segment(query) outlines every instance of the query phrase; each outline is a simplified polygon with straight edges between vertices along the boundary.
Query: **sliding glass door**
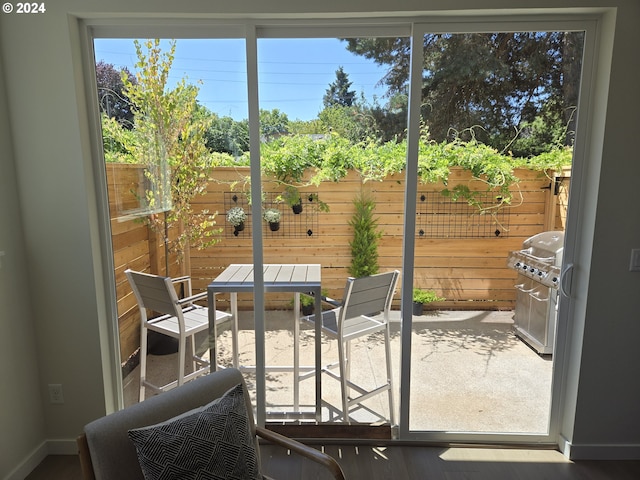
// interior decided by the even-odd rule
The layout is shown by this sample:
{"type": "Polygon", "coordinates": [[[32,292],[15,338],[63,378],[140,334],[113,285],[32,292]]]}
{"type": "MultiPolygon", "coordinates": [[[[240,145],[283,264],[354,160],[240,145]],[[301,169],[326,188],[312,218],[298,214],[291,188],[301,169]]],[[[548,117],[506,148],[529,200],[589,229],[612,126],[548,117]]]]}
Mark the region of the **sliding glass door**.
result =
{"type": "MultiPolygon", "coordinates": [[[[217,295],[216,308],[232,312],[237,328],[221,328],[216,339],[200,338],[201,347],[217,341],[218,367],[243,367],[260,423],[353,423],[385,425],[391,438],[448,441],[550,441],[555,430],[554,404],[559,385],[556,367],[563,358],[563,301],[557,287],[535,295],[534,302],[553,296],[560,308],[546,309],[557,339],[551,352],[539,353],[515,329],[519,272],[506,265],[509,254],[538,232],[571,230],[566,202],[570,178],[583,167],[573,160],[573,148],[580,147],[579,98],[585,34],[583,23],[507,24],[448,23],[447,28],[413,19],[401,22],[263,25],[245,25],[220,39],[193,39],[181,29],[177,40],[134,44],[133,39],[108,41],[108,28],[98,28],[94,45],[97,77],[110,64],[121,84],[97,84],[106,177],[108,188],[122,365],[126,373],[139,341],[135,302],[122,274],[126,268],[193,277],[193,290],[200,291],[233,264],[253,267],[251,289],[217,295]],[[301,309],[316,301],[293,280],[275,287],[267,265],[286,270],[295,266],[319,266],[322,295],[341,302],[349,279],[397,270],[401,273],[388,317],[381,312],[365,312],[389,324],[390,340],[381,331],[353,340],[348,357],[341,356],[334,334],[317,335],[313,314],[301,309]],[[170,143],[162,144],[160,159],[144,162],[151,150],[141,143],[152,115],[128,98],[154,51],[169,64],[161,91],[171,108],[181,108],[177,94],[197,100],[187,120],[202,129],[202,162],[192,164],[189,172],[170,143]],[[322,405],[317,410],[316,366],[350,367],[350,380],[369,390],[391,379],[393,408],[385,393],[369,396],[345,414],[339,380],[321,374],[322,405]],[[184,216],[171,223],[190,184],[193,190],[184,216]]],[[[176,136],[174,146],[184,145],[185,132],[176,136]]]]}

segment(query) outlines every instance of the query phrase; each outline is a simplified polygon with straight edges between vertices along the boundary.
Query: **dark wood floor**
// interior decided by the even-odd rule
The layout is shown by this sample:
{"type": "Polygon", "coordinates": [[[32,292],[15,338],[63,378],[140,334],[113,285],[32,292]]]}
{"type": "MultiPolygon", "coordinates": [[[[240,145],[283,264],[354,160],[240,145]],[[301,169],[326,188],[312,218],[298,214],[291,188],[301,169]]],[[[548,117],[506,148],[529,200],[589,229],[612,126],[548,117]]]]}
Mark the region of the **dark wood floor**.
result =
{"type": "MultiPolygon", "coordinates": [[[[558,452],[549,450],[426,447],[400,446],[389,447],[339,446],[330,445],[323,449],[339,461],[348,479],[381,480],[427,480],[431,479],[454,480],[616,480],[640,480],[640,461],[589,461],[571,462],[558,452]]],[[[266,474],[282,480],[292,479],[321,480],[328,477],[312,463],[294,456],[289,456],[287,451],[264,444],[261,448],[262,463],[266,474]]],[[[48,456],[25,480],[82,480],[78,456],[48,456]]]]}

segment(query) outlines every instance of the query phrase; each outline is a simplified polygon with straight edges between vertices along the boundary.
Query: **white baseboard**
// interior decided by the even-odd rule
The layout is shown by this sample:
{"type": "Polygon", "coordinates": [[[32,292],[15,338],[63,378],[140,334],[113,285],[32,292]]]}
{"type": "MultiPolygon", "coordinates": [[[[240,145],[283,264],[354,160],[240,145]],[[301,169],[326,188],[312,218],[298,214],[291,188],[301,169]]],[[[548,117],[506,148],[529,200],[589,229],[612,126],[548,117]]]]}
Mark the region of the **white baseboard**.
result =
{"type": "Polygon", "coordinates": [[[640,444],[575,444],[562,437],[559,447],[562,453],[571,460],[640,460],[640,444]]]}
{"type": "Polygon", "coordinates": [[[24,480],[44,459],[47,455],[77,455],[78,451],[76,441],[67,439],[60,439],[56,440],[46,440],[37,447],[11,472],[2,480],[24,480]]]}

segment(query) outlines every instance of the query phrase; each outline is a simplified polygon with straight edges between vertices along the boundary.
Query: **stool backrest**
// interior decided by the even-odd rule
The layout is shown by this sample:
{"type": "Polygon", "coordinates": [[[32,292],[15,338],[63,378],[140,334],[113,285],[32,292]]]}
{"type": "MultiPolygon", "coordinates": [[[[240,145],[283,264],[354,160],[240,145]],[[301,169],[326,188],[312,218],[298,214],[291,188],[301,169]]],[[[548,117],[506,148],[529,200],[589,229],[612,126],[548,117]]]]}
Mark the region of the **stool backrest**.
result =
{"type": "Polygon", "coordinates": [[[178,297],[173,284],[171,278],[138,272],[128,269],[125,273],[130,283],[139,305],[141,309],[148,309],[162,314],[177,315],[181,310],[178,306],[178,297]]]}
{"type": "Polygon", "coordinates": [[[341,321],[347,323],[352,319],[356,319],[361,316],[365,316],[377,314],[381,312],[385,312],[385,320],[388,316],[399,275],[399,271],[395,271],[357,278],[348,278],[346,286],[340,316],[341,321]]]}

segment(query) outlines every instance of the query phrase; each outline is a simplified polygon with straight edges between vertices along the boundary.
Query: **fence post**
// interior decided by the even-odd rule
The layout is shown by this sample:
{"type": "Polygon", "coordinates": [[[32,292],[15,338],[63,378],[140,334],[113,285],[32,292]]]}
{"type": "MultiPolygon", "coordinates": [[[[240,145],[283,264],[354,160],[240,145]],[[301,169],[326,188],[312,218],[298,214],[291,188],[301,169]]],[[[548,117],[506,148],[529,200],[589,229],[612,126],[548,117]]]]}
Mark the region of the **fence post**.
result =
{"type": "Polygon", "coordinates": [[[551,178],[551,182],[549,187],[545,201],[545,206],[544,231],[548,231],[555,230],[556,217],[557,197],[557,189],[556,184],[558,179],[557,172],[553,171],[551,178]]]}

